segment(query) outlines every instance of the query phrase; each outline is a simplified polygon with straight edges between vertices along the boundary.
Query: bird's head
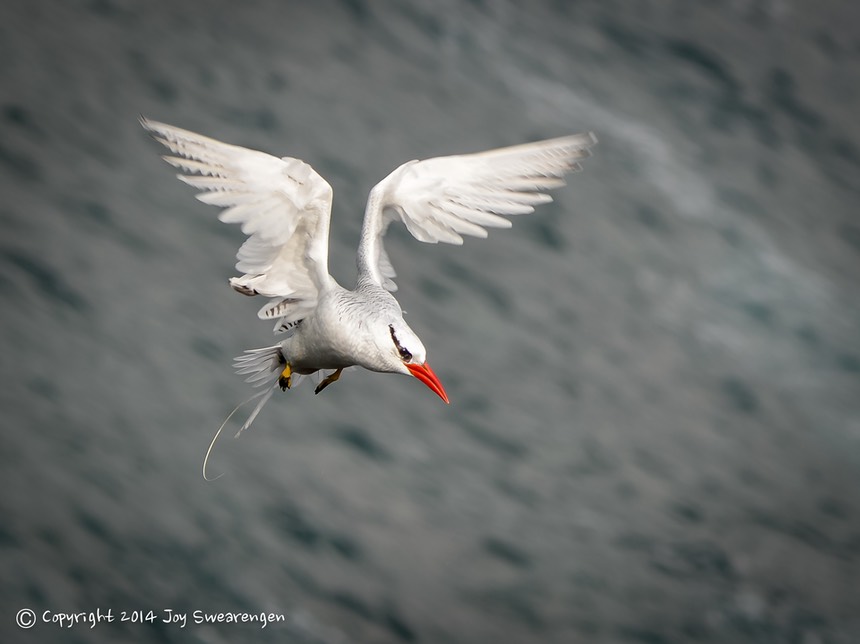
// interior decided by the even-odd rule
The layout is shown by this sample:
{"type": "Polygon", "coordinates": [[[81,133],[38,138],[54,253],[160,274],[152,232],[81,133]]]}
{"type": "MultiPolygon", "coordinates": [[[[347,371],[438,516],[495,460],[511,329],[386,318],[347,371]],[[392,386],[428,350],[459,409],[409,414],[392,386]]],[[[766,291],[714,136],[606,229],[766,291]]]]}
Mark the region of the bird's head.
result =
{"type": "Polygon", "coordinates": [[[426,351],[421,341],[417,336],[402,319],[387,321],[384,327],[380,324],[377,335],[376,343],[380,353],[380,358],[384,366],[381,370],[413,376],[422,382],[442,399],[446,403],[450,402],[441,383],[426,361],[426,351]]]}

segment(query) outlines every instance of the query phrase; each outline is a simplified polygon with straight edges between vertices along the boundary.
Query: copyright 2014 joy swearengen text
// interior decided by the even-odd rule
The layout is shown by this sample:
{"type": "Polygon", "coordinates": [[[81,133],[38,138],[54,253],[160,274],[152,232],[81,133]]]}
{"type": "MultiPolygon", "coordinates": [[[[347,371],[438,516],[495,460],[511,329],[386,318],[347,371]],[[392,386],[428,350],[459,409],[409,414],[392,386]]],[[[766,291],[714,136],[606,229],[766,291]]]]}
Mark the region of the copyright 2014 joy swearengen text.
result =
{"type": "Polygon", "coordinates": [[[210,612],[202,610],[187,612],[166,608],[159,611],[151,610],[118,610],[99,608],[93,611],[67,612],[46,610],[39,614],[28,608],[23,608],[16,614],[16,624],[23,629],[30,629],[38,623],[64,628],[86,627],[91,629],[101,624],[125,623],[130,624],[166,624],[184,628],[190,624],[198,625],[209,624],[258,624],[261,629],[271,624],[286,621],[285,614],[270,612],[210,612]]]}

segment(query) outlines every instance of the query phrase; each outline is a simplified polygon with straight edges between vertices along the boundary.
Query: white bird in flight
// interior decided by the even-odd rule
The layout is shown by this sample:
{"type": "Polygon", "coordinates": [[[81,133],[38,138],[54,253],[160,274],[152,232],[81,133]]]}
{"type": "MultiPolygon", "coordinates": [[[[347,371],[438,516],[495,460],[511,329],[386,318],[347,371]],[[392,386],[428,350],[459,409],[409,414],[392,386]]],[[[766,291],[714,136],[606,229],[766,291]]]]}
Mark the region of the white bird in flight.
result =
{"type": "Polygon", "coordinates": [[[563,175],[582,169],[578,161],[588,157],[598,138],[591,132],[471,154],[409,161],[394,170],[371,190],[366,207],[357,256],[358,277],[351,291],[338,284],[328,271],[328,241],[333,189],[310,165],[291,157],[278,158],[262,152],[225,143],[169,125],[141,118],[140,124],[175,155],[162,158],[185,173],[176,177],[201,191],[196,197],[202,202],[226,208],[218,215],[221,222],[238,224],[248,237],[237,253],[239,277],[230,278],[230,286],[243,295],[269,297],[257,317],[275,322],[274,332],[285,337],[273,346],[247,350],[233,365],[254,387],[275,383],[255,396],[261,399],[240,430],[247,429],[275,390],[293,388],[305,375],[332,370],[316,387],[315,394],[339,379],[344,368],[357,365],[369,370],[415,376],[448,404],[448,396],[426,359],[427,353],[420,339],[404,320],[402,310],[394,296],[396,275],[382,242],[389,224],[398,219],[418,241],[462,245],[464,235],[486,238],[488,228],[511,228],[508,216],[532,213],[535,205],[553,200],[546,192],[564,185],[563,175]]]}

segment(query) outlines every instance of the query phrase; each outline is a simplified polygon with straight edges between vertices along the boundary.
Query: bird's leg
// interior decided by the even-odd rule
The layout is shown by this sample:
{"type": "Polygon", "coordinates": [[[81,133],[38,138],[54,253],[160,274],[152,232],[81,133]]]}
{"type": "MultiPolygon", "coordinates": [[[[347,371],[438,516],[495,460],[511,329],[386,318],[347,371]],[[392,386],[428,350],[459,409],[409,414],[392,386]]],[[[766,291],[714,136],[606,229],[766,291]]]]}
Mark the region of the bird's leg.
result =
{"type": "Polygon", "coordinates": [[[291,378],[292,371],[289,363],[285,363],[284,368],[279,377],[278,383],[283,392],[290,388],[292,383],[291,378]]]}
{"type": "Polygon", "coordinates": [[[338,368],[335,372],[328,376],[319,383],[315,390],[315,394],[319,394],[322,390],[330,384],[337,381],[340,377],[343,370],[343,368],[338,368]]]}

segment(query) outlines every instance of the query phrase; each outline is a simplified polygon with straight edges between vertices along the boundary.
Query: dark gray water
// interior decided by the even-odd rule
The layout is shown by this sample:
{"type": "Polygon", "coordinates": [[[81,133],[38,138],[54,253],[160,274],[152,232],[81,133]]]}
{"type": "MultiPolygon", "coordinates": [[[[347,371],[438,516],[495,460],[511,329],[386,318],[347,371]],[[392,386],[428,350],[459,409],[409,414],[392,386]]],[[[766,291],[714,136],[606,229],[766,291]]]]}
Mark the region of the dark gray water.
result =
{"type": "Polygon", "coordinates": [[[140,0],[5,0],[0,7],[0,349],[3,354],[0,558],[0,639],[4,642],[612,642],[851,643],[860,641],[860,127],[860,10],[855,2],[778,0],[611,2],[156,2],[140,0]],[[219,422],[249,391],[228,365],[242,349],[270,344],[269,324],[254,319],[258,302],[237,296],[226,285],[241,236],[176,180],[136,122],[139,113],[222,139],[309,161],[335,188],[331,260],[334,276],[349,285],[365,196],[374,183],[407,159],[478,150],[591,129],[602,139],[594,159],[537,215],[461,248],[423,246],[400,234],[387,245],[400,275],[400,298],[453,402],[449,408],[412,379],[353,371],[317,398],[307,386],[274,399],[247,435],[218,444],[211,467],[227,475],[211,484],[199,476],[203,452],[219,422]],[[193,611],[284,614],[278,624],[192,624],[193,611]],[[113,611],[115,622],[67,629],[43,621],[44,613],[113,611]],[[157,623],[118,622],[122,611],[154,611],[157,623]],[[189,615],[186,628],[161,623],[167,608],[189,615]],[[31,631],[14,625],[23,607],[37,614],[31,631]]]}

